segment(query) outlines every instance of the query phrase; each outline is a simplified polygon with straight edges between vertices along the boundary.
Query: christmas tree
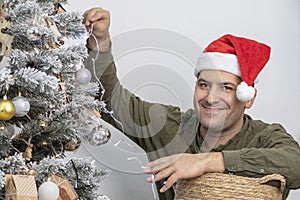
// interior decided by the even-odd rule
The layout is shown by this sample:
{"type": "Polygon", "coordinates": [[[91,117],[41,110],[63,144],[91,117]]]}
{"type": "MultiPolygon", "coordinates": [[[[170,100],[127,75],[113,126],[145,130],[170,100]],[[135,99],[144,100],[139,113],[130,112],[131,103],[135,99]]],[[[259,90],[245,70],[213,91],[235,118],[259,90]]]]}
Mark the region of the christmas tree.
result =
{"type": "Polygon", "coordinates": [[[82,17],[80,13],[72,12],[66,12],[62,6],[68,2],[65,0],[1,0],[0,5],[0,56],[1,60],[0,67],[0,199],[15,199],[15,196],[25,195],[17,189],[27,190],[27,199],[44,199],[48,200],[55,199],[67,199],[107,199],[97,193],[100,181],[108,175],[108,171],[98,169],[91,158],[73,158],[67,161],[64,160],[66,151],[75,151],[84,139],[93,145],[100,145],[106,143],[110,137],[109,131],[102,126],[99,119],[100,113],[105,111],[105,105],[101,99],[101,82],[91,82],[92,73],[84,68],[83,60],[88,58],[88,53],[85,44],[66,45],[66,41],[85,38],[88,34],[82,24],[82,17]]]}

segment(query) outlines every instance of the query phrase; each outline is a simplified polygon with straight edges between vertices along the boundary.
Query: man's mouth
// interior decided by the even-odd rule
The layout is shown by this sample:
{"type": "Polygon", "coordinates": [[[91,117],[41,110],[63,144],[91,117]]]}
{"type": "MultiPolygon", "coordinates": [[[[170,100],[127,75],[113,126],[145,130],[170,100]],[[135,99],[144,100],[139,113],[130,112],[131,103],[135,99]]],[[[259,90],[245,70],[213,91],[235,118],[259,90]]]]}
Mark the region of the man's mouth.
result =
{"type": "Polygon", "coordinates": [[[204,110],[205,112],[210,113],[215,113],[226,110],[224,107],[218,106],[212,106],[200,104],[200,105],[204,110]]]}

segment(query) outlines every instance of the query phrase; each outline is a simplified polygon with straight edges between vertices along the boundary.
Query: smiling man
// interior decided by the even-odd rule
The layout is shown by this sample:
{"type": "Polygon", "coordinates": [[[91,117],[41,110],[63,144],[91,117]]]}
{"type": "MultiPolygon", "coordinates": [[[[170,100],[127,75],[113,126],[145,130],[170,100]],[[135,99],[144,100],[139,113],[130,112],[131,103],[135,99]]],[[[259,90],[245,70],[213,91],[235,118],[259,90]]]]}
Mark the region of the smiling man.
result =
{"type": "MultiPolygon", "coordinates": [[[[116,67],[110,49],[109,27],[110,21],[109,12],[100,8],[94,8],[87,11],[84,15],[84,24],[94,35],[88,39],[90,58],[86,60],[85,64],[88,69],[93,70],[93,58],[97,58],[100,49],[100,55],[96,63],[96,72],[105,89],[104,99],[109,109],[114,110],[114,117],[122,123],[126,135],[143,148],[151,161],[144,173],[155,174],[155,180],[148,178],[149,182],[156,181],[160,192],[160,200],[171,200],[175,197],[171,186],[178,180],[197,177],[210,172],[228,173],[250,177],[260,177],[270,174],[281,174],[287,179],[283,200],[286,199],[290,189],[296,189],[300,187],[300,152],[299,145],[285,129],[279,124],[270,124],[257,120],[252,119],[249,115],[244,114],[245,109],[250,108],[255,100],[256,92],[253,85],[256,78],[268,61],[270,56],[270,47],[262,43],[246,38],[229,35],[225,35],[214,41],[201,53],[195,70],[196,82],[194,97],[195,108],[182,113],[179,107],[147,102],[141,99],[122,87],[116,75],[116,67]]],[[[103,113],[103,118],[119,128],[118,124],[111,118],[103,113]]]]}
{"type": "Polygon", "coordinates": [[[252,86],[258,74],[263,68],[267,62],[270,56],[270,47],[264,44],[248,39],[229,35],[225,35],[210,44],[199,57],[195,73],[197,79],[194,96],[194,105],[197,112],[197,116],[201,125],[199,132],[202,138],[208,137],[209,138],[213,137],[215,144],[209,148],[211,149],[225,143],[235,135],[242,129],[244,122],[244,111],[252,106],[256,95],[256,91],[252,86]]]}
{"type": "Polygon", "coordinates": [[[220,144],[224,144],[237,133],[239,132],[243,125],[243,116],[245,108],[250,108],[252,104],[253,100],[246,103],[241,102],[237,100],[236,95],[236,88],[240,82],[240,78],[230,73],[222,71],[210,70],[205,70],[200,73],[198,79],[196,83],[194,99],[195,107],[197,111],[199,121],[201,125],[200,128],[200,133],[202,138],[209,137],[215,138],[215,142],[214,146],[218,146],[220,144]]]}

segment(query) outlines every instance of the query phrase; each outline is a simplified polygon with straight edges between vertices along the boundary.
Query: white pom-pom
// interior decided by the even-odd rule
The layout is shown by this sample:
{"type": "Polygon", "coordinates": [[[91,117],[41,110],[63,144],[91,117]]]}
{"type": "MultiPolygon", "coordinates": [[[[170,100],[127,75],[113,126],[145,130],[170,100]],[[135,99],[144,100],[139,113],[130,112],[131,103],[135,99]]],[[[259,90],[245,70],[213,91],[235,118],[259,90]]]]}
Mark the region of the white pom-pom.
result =
{"type": "Polygon", "coordinates": [[[252,86],[248,86],[246,82],[241,82],[238,86],[236,91],[236,95],[238,99],[239,100],[243,102],[247,102],[253,98],[254,98],[255,94],[255,90],[252,86]]]}

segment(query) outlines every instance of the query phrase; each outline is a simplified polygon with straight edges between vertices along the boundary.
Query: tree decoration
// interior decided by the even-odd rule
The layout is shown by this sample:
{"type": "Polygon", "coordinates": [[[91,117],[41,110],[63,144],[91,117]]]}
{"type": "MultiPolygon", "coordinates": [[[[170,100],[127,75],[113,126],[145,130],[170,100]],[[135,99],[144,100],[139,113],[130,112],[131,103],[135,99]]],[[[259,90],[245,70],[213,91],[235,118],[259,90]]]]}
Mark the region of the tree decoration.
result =
{"type": "Polygon", "coordinates": [[[20,199],[33,200],[37,200],[37,191],[34,176],[28,175],[17,175],[7,174],[6,176],[5,174],[6,182],[5,193],[6,199],[20,199]]]}
{"type": "Polygon", "coordinates": [[[96,146],[104,144],[108,142],[111,136],[111,134],[109,130],[109,129],[106,128],[101,125],[99,127],[94,130],[90,136],[88,142],[89,140],[89,143],[96,146]]]}
{"type": "Polygon", "coordinates": [[[7,121],[13,118],[13,117],[15,113],[15,108],[13,103],[11,102],[13,101],[8,100],[6,94],[3,98],[3,100],[0,100],[0,120],[7,121]]]}
{"type": "Polygon", "coordinates": [[[75,79],[76,83],[81,84],[81,85],[88,84],[91,80],[92,76],[90,71],[89,70],[85,68],[83,68],[79,69],[77,72],[76,70],[75,79]]]}
{"type": "Polygon", "coordinates": [[[29,112],[30,108],[30,104],[28,100],[24,97],[20,95],[16,97],[15,96],[12,100],[13,105],[14,103],[15,111],[14,116],[17,117],[23,117],[29,112]]]}
{"type": "Polygon", "coordinates": [[[59,189],[57,185],[49,180],[40,185],[38,189],[38,195],[40,200],[57,200],[59,196],[59,189]]]}
{"type": "Polygon", "coordinates": [[[34,42],[40,40],[42,36],[41,29],[40,31],[39,26],[38,26],[33,25],[29,27],[27,31],[27,36],[29,40],[34,42]]]}
{"type": "Polygon", "coordinates": [[[64,149],[67,151],[74,151],[78,149],[81,143],[81,140],[78,138],[72,138],[72,140],[68,141],[64,144],[64,149]]]}
{"type": "Polygon", "coordinates": [[[26,161],[30,161],[32,157],[32,150],[33,144],[31,144],[32,136],[30,136],[28,140],[29,141],[27,141],[22,138],[21,139],[27,146],[25,150],[26,151],[22,153],[24,154],[22,154],[25,160],[26,161]]]}
{"type": "Polygon", "coordinates": [[[59,196],[58,200],[77,200],[78,198],[78,196],[75,191],[73,187],[70,183],[70,182],[60,175],[56,174],[51,176],[53,182],[59,187],[59,196]]]}

